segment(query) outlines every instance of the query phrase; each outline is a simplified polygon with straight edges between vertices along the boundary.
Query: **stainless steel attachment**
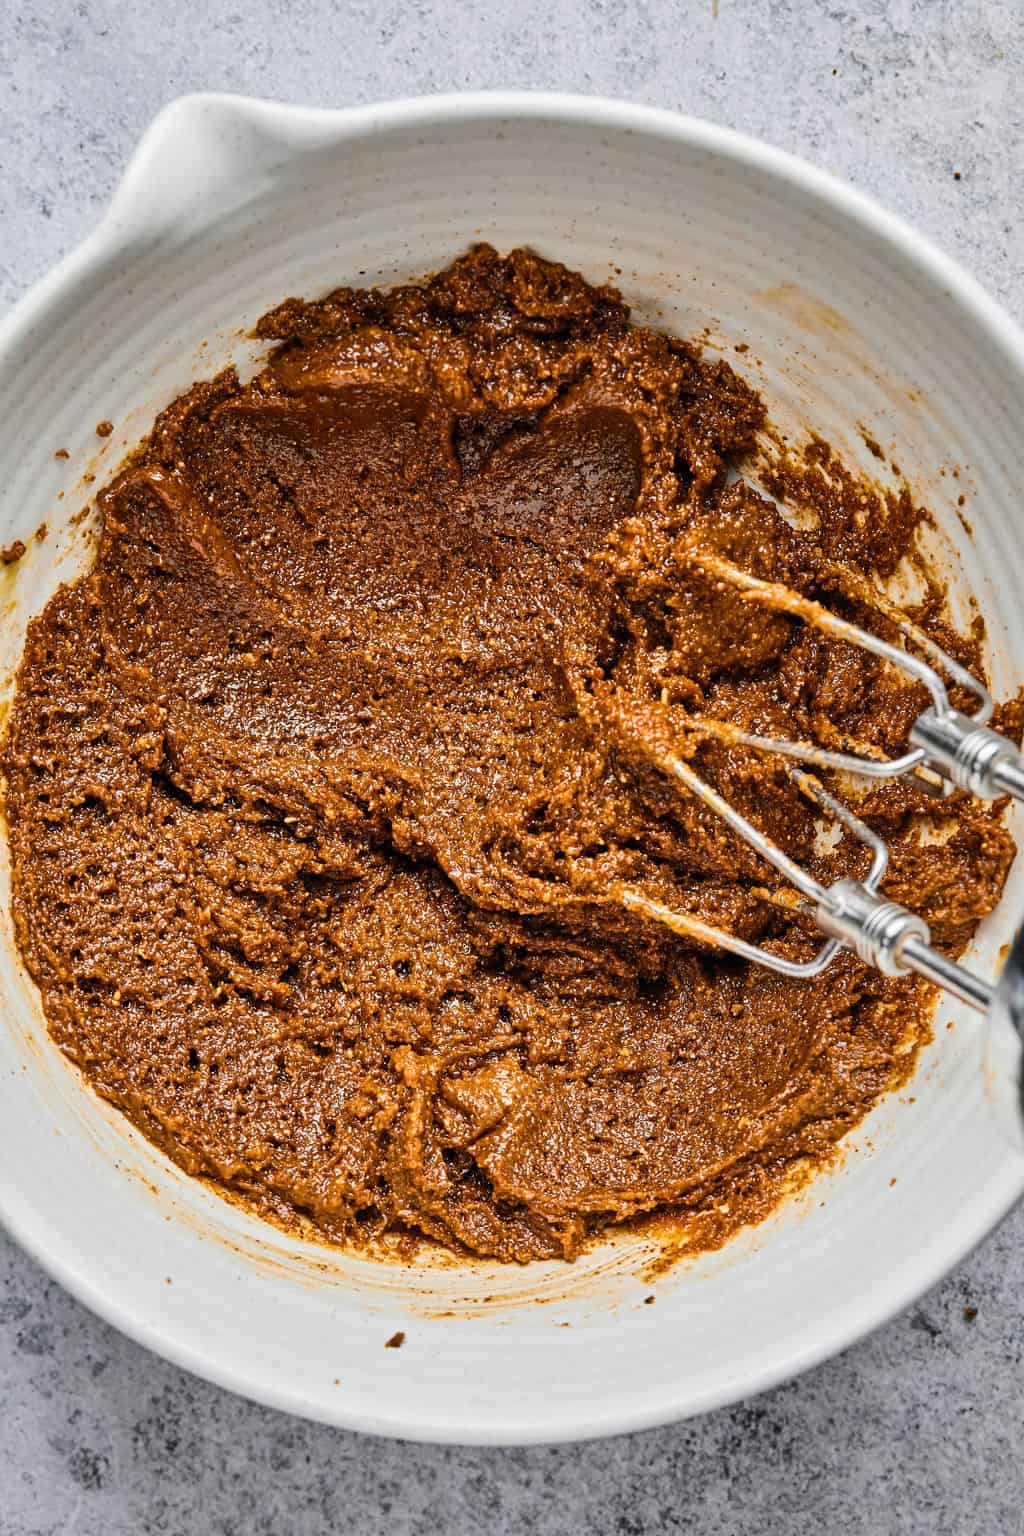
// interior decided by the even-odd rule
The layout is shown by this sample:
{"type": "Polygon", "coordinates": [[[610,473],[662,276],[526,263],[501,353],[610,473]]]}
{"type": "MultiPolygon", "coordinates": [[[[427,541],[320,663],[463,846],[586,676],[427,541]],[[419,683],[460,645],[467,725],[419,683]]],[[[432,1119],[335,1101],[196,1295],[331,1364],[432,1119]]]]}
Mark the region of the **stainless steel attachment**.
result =
{"type": "Polygon", "coordinates": [[[760,736],[699,714],[685,717],[680,728],[782,757],[794,782],[819,808],[862,842],[872,855],[865,879],[843,878],[825,888],[714,789],[682,757],[651,744],[650,760],[708,807],[792,885],[803,899],[795,906],[813,919],[827,939],[812,959],[799,962],[682,913],[627,885],[619,892],[625,906],[678,932],[792,977],[813,977],[825,970],[842,947],[853,951],[867,964],[892,977],[913,971],[984,1013],[997,1005],[1019,1028],[1024,1015],[1024,939],[1019,937],[997,988],[932,948],[929,927],[921,916],[884,896],[879,889],[889,862],[883,839],[797,762],[875,780],[913,774],[949,793],[953,787],[988,800],[1008,795],[1024,801],[1024,758],[1013,743],[988,727],[994,706],[986,687],[857,573],[838,565],[831,570],[840,589],[894,624],[909,648],[890,643],[785,586],[760,580],[718,555],[694,551],[690,560],[708,576],[740,593],[744,599],[787,614],[882,658],[928,689],[932,704],[913,724],[906,752],[889,760],[852,741],[833,751],[814,743],[760,736]],[[978,700],[977,711],[969,717],[952,707],[945,681],[938,668],[978,700]]]}

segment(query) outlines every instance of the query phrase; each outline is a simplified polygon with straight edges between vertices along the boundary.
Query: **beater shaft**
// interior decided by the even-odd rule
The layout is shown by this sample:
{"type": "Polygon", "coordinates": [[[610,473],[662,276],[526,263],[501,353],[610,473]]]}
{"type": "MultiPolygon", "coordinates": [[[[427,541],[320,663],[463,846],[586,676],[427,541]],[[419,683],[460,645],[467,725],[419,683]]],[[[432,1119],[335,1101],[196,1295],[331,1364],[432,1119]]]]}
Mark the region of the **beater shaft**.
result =
{"type": "Polygon", "coordinates": [[[926,764],[956,786],[980,798],[991,800],[1007,795],[1024,801],[1024,763],[1018,750],[1007,738],[950,708],[942,712],[932,709],[923,713],[912,726],[910,736],[912,743],[924,751],[926,764]]]}

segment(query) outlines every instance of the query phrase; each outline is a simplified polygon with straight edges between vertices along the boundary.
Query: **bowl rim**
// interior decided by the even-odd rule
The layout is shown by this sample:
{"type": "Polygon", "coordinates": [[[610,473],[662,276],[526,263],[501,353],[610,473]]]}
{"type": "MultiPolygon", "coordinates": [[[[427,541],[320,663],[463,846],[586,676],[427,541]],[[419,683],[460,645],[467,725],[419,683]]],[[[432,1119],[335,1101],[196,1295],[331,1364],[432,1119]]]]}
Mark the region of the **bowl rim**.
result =
{"type": "MultiPolygon", "coordinates": [[[[300,151],[313,134],[337,144],[397,129],[514,118],[538,122],[549,120],[628,132],[667,143],[711,151],[809,194],[897,251],[941,288],[965,311],[1012,370],[1024,375],[1024,331],[958,262],[866,194],[792,154],[734,130],[670,110],[595,95],[499,90],[419,96],[338,109],[307,107],[229,93],[194,93],[175,98],[160,110],[142,136],[98,225],[0,318],[0,356],[27,338],[59,294],[123,255],[133,206],[156,157],[168,151],[192,116],[210,114],[271,133],[286,149],[300,151]]],[[[758,1365],[739,1381],[733,1376],[695,1399],[681,1380],[678,1390],[624,1411],[613,1402],[562,1417],[556,1407],[545,1422],[493,1419],[486,1424],[440,1420],[410,1411],[383,1419],[341,1401],[333,1412],[284,1382],[270,1384],[247,1373],[245,1365],[198,1350],[105,1290],[91,1273],[88,1261],[67,1255],[32,1202],[19,1198],[14,1177],[0,1177],[0,1223],[33,1258],[80,1302],[126,1335],[184,1369],[269,1407],[354,1430],[436,1443],[511,1445],[588,1439],[655,1427],[753,1396],[820,1364],[890,1320],[961,1262],[1006,1216],[1024,1192],[1024,1167],[1010,1160],[965,1209],[954,1233],[948,1229],[941,1244],[922,1243],[917,1263],[816,1332],[783,1362],[758,1365]]]]}

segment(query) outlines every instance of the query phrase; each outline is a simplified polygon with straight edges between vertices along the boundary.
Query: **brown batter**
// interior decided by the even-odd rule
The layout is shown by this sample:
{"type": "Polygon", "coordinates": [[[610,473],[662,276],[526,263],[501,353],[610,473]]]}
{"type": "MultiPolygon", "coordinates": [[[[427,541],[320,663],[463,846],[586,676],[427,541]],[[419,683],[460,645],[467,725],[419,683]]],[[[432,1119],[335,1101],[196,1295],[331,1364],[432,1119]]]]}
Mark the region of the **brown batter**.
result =
{"type": "MultiPolygon", "coordinates": [[[[5,756],[17,934],[56,1040],[94,1085],[179,1162],[286,1218],[300,1212],[328,1237],[366,1243],[385,1231],[424,1233],[455,1249],[515,1260],[575,1254],[591,1232],[650,1210],[689,1212],[698,1245],[769,1208],[798,1167],[817,1159],[907,1070],[926,1029],[932,994],[913,979],[890,984],[845,958],[816,983],[793,983],[685,943],[622,909],[623,883],[793,955],[809,955],[818,937],[777,902],[772,873],[649,763],[652,738],[680,745],[729,797],[826,879],[857,866],[855,847],[816,852],[814,817],[775,763],[682,732],[686,711],[830,743],[846,735],[895,751],[922,700],[872,659],[715,587],[689,556],[710,549],[862,618],[834,562],[887,577],[913,549],[921,514],[906,495],[873,493],[817,443],[802,464],[775,454],[773,489],[798,507],[801,532],[726,469],[754,451],[764,405],[729,367],[664,334],[632,326],[617,294],[530,254],[479,247],[429,282],[388,292],[342,290],[315,304],[290,300],[261,321],[259,336],[280,341],[263,373],[244,388],[232,372],[192,388],[161,415],[149,441],[101,498],[103,535],[93,572],[56,595],[29,634],[5,756]]],[[[1013,850],[995,812],[957,801],[955,834],[922,842],[921,828],[949,811],[901,784],[857,802],[894,847],[890,891],[926,914],[938,942],[955,953],[998,899],[1013,850]]],[[[980,638],[951,635],[934,585],[915,616],[974,666],[980,638]]]]}

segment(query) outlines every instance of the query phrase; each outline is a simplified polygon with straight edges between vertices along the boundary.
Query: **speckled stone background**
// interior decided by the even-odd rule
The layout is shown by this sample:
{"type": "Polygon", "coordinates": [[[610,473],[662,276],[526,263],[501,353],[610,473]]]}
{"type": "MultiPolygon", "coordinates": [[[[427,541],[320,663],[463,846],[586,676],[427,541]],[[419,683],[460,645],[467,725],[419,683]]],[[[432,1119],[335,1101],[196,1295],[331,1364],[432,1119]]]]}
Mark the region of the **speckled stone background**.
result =
{"type": "MultiPolygon", "coordinates": [[[[1021,1429],[1024,1424],[1024,1210],[1019,1210],[964,1266],[909,1313],[837,1360],[751,1403],[673,1428],[587,1446],[507,1451],[406,1446],[338,1433],[258,1408],[183,1374],[126,1340],[81,1308],[0,1233],[0,1536],[174,1533],[310,1536],[342,1530],[362,1535],[676,1532],[934,1536],[1024,1532],[1021,1429]]],[[[168,98],[193,89],[227,89],[328,106],[440,90],[509,86],[565,89],[627,97],[706,116],[794,150],[873,193],[953,252],[1020,318],[1024,309],[1024,4],[1017,0],[524,0],[214,0],[188,4],[149,0],[0,0],[0,306],[9,305],[93,224],[146,122],[168,98]]]]}

